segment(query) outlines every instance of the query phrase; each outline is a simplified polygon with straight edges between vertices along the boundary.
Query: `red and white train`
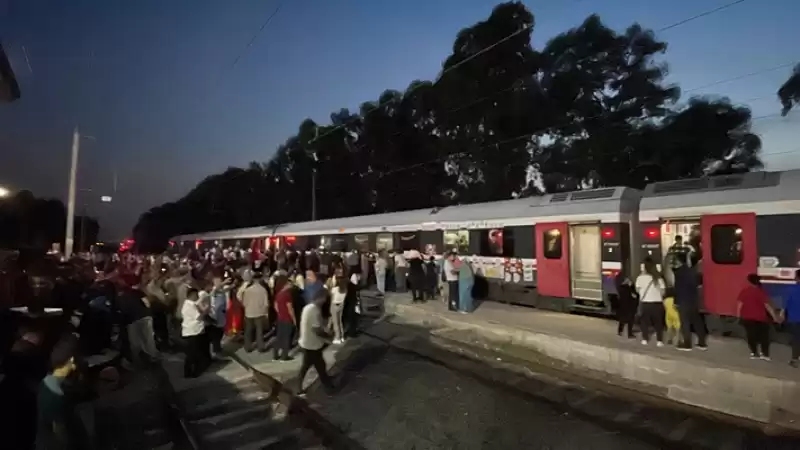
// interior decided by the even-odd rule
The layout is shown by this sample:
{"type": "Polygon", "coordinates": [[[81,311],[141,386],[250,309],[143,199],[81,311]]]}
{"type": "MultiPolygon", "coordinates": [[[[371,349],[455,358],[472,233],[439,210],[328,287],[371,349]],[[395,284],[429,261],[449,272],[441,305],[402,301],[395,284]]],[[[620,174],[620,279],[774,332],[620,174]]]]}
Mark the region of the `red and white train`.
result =
{"type": "Polygon", "coordinates": [[[251,239],[264,246],[302,250],[318,248],[333,252],[415,249],[437,255],[452,248],[471,260],[475,268],[488,282],[490,299],[565,311],[576,310],[610,313],[611,297],[617,294],[613,279],[621,270],[634,277],[646,255],[662,262],[678,234],[692,247],[703,278],[702,295],[706,310],[712,317],[732,317],[736,312],[736,298],[748,273],[759,273],[776,301],[780,301],[783,286],[794,283],[794,272],[800,263],[800,170],[778,172],[762,172],[653,183],[642,191],[625,187],[612,187],[485,203],[221,231],[178,236],[172,239],[184,246],[252,244],[251,239]]]}

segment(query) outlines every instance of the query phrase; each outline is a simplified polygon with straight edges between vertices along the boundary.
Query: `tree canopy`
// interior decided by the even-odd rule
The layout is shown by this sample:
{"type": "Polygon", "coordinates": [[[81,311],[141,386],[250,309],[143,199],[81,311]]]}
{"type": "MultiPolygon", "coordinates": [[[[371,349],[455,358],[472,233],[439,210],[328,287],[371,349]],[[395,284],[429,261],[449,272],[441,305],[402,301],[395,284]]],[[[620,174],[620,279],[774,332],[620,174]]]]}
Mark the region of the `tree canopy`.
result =
{"type": "Polygon", "coordinates": [[[792,75],[789,78],[780,88],[778,92],[778,97],[782,104],[782,115],[786,116],[792,108],[800,102],[800,64],[798,64],[794,67],[792,75]]]}
{"type": "Polygon", "coordinates": [[[539,50],[534,45],[535,16],[520,1],[498,4],[487,19],[459,31],[435,81],[414,80],[404,92],[386,90],[374,101],[363,103],[357,113],[344,109],[331,114],[331,125],[320,125],[307,118],[266,163],[253,162],[247,168],[233,168],[208,177],[183,198],[146,211],[137,223],[133,233],[142,250],[162,249],[170,236],[192,232],[311,220],[312,177],[316,177],[317,219],[338,217],[511,198],[515,196],[616,185],[639,187],[651,182],[720,173],[741,172],[762,167],[760,138],[751,132],[751,111],[724,98],[693,98],[681,103],[679,87],[665,83],[668,66],[659,60],[668,46],[651,31],[634,24],[619,32],[607,27],[596,14],[550,40],[539,50]]]}
{"type": "MultiPolygon", "coordinates": [[[[21,191],[7,198],[0,198],[0,248],[33,248],[42,250],[49,249],[52,243],[60,243],[63,250],[67,213],[66,208],[60,200],[52,199],[36,198],[30,191],[21,191]]],[[[74,221],[75,243],[75,251],[84,250],[97,241],[100,228],[98,221],[93,218],[76,216],[74,221]]]]}

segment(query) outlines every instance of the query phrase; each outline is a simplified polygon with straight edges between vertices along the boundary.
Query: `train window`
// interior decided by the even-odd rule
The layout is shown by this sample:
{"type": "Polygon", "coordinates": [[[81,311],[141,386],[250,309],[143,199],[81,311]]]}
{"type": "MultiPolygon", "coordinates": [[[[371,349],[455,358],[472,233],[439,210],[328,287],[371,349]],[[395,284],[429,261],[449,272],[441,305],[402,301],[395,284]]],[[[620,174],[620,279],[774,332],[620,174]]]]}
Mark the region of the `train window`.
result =
{"type": "Polygon", "coordinates": [[[543,253],[546,259],[562,259],[562,239],[563,239],[561,231],[557,229],[551,229],[543,232],[543,242],[544,246],[543,253]]]}
{"type": "Polygon", "coordinates": [[[743,252],[742,243],[743,231],[740,226],[733,224],[725,224],[723,225],[715,225],[711,227],[710,237],[711,241],[711,257],[713,262],[717,264],[728,264],[732,265],[741,264],[743,260],[743,252]]]}
{"type": "Polygon", "coordinates": [[[394,241],[392,233],[378,233],[376,239],[376,247],[377,251],[389,251],[394,249],[394,241]]]}
{"type": "Polygon", "coordinates": [[[357,234],[353,237],[355,248],[361,252],[370,252],[369,243],[369,235],[365,234],[357,234]]]}
{"type": "Polygon", "coordinates": [[[480,230],[480,256],[503,256],[504,234],[503,229],[492,229],[488,230],[480,230]]]}
{"type": "Polygon", "coordinates": [[[516,255],[514,250],[515,246],[514,229],[512,228],[505,228],[501,231],[503,231],[502,247],[502,252],[503,256],[508,257],[513,257],[516,255]]]}
{"type": "Polygon", "coordinates": [[[451,251],[455,250],[458,254],[464,255],[469,254],[469,230],[453,230],[444,232],[444,241],[445,251],[451,251]]]}

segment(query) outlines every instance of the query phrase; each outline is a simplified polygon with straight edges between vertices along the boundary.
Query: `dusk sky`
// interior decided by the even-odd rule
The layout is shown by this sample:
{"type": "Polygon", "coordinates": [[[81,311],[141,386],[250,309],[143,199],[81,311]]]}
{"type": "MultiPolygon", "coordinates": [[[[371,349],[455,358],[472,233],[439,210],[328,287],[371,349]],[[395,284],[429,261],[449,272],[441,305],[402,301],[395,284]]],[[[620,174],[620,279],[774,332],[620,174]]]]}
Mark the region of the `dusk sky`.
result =
{"type": "MultiPolygon", "coordinates": [[[[100,220],[103,239],[126,238],[139,215],[148,208],[180,198],[204,177],[230,166],[268,160],[306,117],[328,124],[330,113],[345,106],[355,111],[362,102],[375,99],[387,88],[404,90],[413,79],[434,79],[459,30],[488,17],[497,0],[289,0],[249,48],[245,46],[279,2],[275,0],[151,0],[129,1],[73,0],[68,1],[0,0],[0,36],[18,78],[23,97],[15,103],[0,105],[0,186],[33,191],[35,195],[66,198],[72,129],[76,126],[95,140],[82,142],[78,188],[93,190],[79,193],[78,201],[100,220]],[[114,195],[113,204],[100,204],[99,195],[114,195]],[[118,171],[118,190],[112,194],[112,173],[118,171]]],[[[755,117],[769,116],[755,121],[755,130],[763,136],[763,157],[770,170],[800,168],[799,112],[784,118],[773,116],[781,109],[775,93],[791,72],[790,64],[800,61],[800,0],[751,0],[657,34],[670,45],[665,58],[671,69],[670,80],[689,90],[736,77],[742,78],[686,94],[720,94],[750,105],[755,117]],[[783,64],[788,66],[750,76],[743,76],[783,64]]],[[[540,49],[547,40],[595,13],[618,31],[636,21],[655,30],[730,2],[726,0],[551,0],[525,2],[535,15],[534,45],[540,49]]]]}

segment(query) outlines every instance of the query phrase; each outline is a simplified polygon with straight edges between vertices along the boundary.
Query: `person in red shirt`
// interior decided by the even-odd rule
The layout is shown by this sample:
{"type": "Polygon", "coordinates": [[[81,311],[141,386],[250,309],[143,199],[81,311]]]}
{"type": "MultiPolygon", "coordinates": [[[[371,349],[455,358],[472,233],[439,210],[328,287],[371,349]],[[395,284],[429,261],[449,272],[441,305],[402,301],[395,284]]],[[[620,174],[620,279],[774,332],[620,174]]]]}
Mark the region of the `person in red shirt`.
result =
{"type": "Polygon", "coordinates": [[[772,306],[768,295],[761,285],[760,277],[756,274],[749,274],[747,278],[749,285],[742,290],[738,297],[738,315],[746,333],[747,342],[751,353],[751,359],[757,359],[770,360],[769,351],[770,340],[769,333],[769,316],[775,323],[779,321],[777,314],[772,306]]]}
{"type": "Polygon", "coordinates": [[[293,334],[297,325],[297,321],[294,313],[292,292],[293,286],[286,275],[281,274],[276,277],[275,282],[275,291],[276,329],[276,341],[274,347],[274,359],[286,361],[291,360],[289,353],[291,349],[293,334]]]}

